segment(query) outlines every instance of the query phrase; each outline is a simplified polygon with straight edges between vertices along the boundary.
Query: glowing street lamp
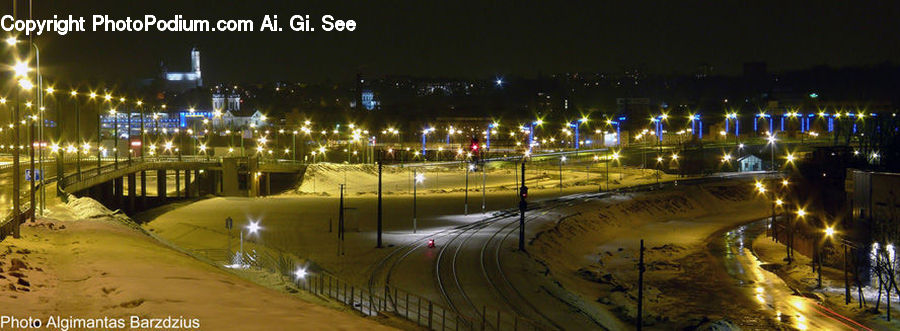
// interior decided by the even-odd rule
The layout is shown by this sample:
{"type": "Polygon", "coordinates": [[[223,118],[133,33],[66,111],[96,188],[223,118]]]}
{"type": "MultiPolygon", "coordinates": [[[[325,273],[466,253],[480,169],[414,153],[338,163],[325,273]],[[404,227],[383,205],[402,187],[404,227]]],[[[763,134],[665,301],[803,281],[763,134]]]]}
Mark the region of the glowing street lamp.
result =
{"type": "Polygon", "coordinates": [[[792,163],[793,164],[795,157],[793,153],[789,153],[786,155],[786,159],[788,163],[792,163]]]}
{"type": "Polygon", "coordinates": [[[294,275],[297,280],[304,279],[307,275],[308,273],[305,267],[299,267],[294,271],[294,275]]]}
{"type": "MultiPolygon", "coordinates": [[[[256,221],[250,220],[248,225],[244,226],[248,233],[248,236],[256,234],[263,228],[259,225],[260,221],[256,221]]],[[[239,231],[240,237],[240,255],[239,264],[243,267],[243,258],[244,254],[243,245],[243,237],[244,231],[239,231]]]]}
{"type": "Polygon", "coordinates": [[[414,197],[413,202],[413,233],[415,234],[417,230],[417,185],[424,182],[425,178],[424,174],[418,173],[416,169],[413,169],[414,174],[413,193],[414,197]]]}

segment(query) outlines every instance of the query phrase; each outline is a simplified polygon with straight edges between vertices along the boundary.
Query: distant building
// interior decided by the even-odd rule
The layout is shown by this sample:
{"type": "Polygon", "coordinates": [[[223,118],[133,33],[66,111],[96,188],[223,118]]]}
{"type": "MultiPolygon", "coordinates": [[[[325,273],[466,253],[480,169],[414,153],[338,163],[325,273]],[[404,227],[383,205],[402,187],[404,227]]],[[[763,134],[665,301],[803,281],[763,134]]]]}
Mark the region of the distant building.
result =
{"type": "Polygon", "coordinates": [[[850,220],[845,222],[845,228],[854,229],[862,233],[856,233],[850,238],[858,249],[854,250],[861,265],[861,279],[873,286],[878,286],[878,278],[873,268],[876,264],[875,257],[877,251],[883,252],[896,243],[897,230],[900,226],[900,174],[896,173],[874,172],[847,169],[847,177],[845,183],[845,189],[850,209],[850,220]]]}
{"type": "Polygon", "coordinates": [[[163,64],[161,66],[161,77],[164,81],[166,90],[180,93],[191,89],[203,86],[200,62],[200,51],[195,47],[190,51],[191,70],[187,72],[169,72],[167,67],[163,64]]]}
{"type": "Polygon", "coordinates": [[[738,162],[740,172],[761,171],[763,170],[763,162],[761,158],[757,156],[752,154],[748,154],[737,159],[737,164],[738,162]]]}
{"type": "Polygon", "coordinates": [[[213,109],[222,112],[228,111],[232,112],[236,112],[240,111],[241,105],[241,99],[239,94],[234,90],[223,92],[216,92],[212,94],[212,105],[213,109]]]}
{"type": "Polygon", "coordinates": [[[378,107],[379,103],[375,98],[374,92],[368,89],[362,90],[361,99],[362,105],[364,109],[369,110],[374,110],[378,107]]]}

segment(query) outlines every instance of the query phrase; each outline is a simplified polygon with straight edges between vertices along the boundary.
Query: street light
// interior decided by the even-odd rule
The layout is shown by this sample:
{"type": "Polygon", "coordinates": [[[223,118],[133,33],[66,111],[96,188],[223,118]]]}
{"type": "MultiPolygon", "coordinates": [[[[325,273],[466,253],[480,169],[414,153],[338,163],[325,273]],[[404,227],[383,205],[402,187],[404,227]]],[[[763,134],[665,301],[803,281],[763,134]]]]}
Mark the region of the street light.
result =
{"type": "Polygon", "coordinates": [[[620,174],[620,181],[623,180],[623,170],[619,158],[620,160],[620,156],[619,151],[615,151],[614,153],[613,151],[612,157],[617,163],[617,164],[620,168],[619,172],[620,174]]]}
{"type": "Polygon", "coordinates": [[[563,164],[566,160],[566,156],[561,156],[559,164],[559,196],[563,195],[562,194],[562,166],[563,164]]]}
{"type": "Polygon", "coordinates": [[[468,193],[469,173],[475,170],[475,165],[471,163],[469,163],[466,169],[465,184],[465,195],[464,202],[465,206],[464,211],[465,215],[468,215],[468,193]]]}
{"type": "Polygon", "coordinates": [[[416,169],[413,169],[414,175],[413,191],[414,195],[413,206],[413,232],[415,235],[417,228],[417,188],[416,190],[418,184],[423,182],[425,178],[424,174],[418,173],[416,169]]]}
{"type": "Polygon", "coordinates": [[[118,169],[118,150],[117,152],[119,135],[118,134],[118,112],[114,109],[110,109],[109,114],[114,117],[114,124],[113,122],[114,128],[113,127],[114,143],[113,150],[114,156],[114,168],[118,169]]]}
{"type": "Polygon", "coordinates": [[[771,132],[770,131],[768,139],[767,137],[768,144],[772,145],[771,146],[771,171],[775,171],[775,165],[774,160],[776,137],[774,133],[775,132],[771,132]]]}
{"type": "MultiPolygon", "coordinates": [[[[250,220],[248,224],[245,227],[249,235],[257,234],[257,233],[263,228],[259,225],[260,221],[256,221],[250,220]]],[[[244,254],[243,245],[243,236],[244,230],[239,231],[240,237],[240,248],[238,264],[243,268],[243,258],[244,254]]]]}
{"type": "Polygon", "coordinates": [[[786,158],[787,162],[793,164],[795,157],[793,153],[788,153],[786,156],[786,158]]]}
{"type": "Polygon", "coordinates": [[[299,280],[300,279],[305,279],[308,273],[305,267],[298,267],[294,273],[295,278],[299,280]]]}

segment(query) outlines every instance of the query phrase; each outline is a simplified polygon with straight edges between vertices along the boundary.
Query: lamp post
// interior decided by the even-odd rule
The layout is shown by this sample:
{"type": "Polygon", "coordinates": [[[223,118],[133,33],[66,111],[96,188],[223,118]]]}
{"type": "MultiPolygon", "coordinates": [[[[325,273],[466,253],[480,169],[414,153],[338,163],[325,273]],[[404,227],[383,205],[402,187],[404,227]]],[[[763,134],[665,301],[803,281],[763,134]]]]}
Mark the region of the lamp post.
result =
{"type": "MultiPolygon", "coordinates": [[[[248,236],[250,235],[257,234],[261,228],[259,221],[255,221],[255,222],[251,220],[245,228],[248,232],[248,236]]],[[[244,254],[243,245],[243,235],[244,231],[242,230],[239,232],[240,236],[240,247],[238,264],[243,268],[243,258],[244,254]]]]}
{"type": "Polygon", "coordinates": [[[145,135],[144,111],[143,102],[139,99],[136,103],[139,111],[140,121],[140,149],[141,153],[140,153],[142,162],[144,160],[145,152],[145,144],[146,146],[145,135]]]}
{"type": "MultiPolygon", "coordinates": [[[[36,96],[37,106],[40,111],[39,116],[41,123],[38,136],[43,140],[43,112],[44,108],[43,104],[42,85],[42,76],[40,70],[40,51],[38,46],[31,40],[30,44],[34,50],[36,63],[35,70],[36,74],[37,90],[36,96]]],[[[35,176],[34,155],[34,132],[31,132],[31,141],[32,145],[31,150],[31,167],[32,176],[35,176]]],[[[43,149],[39,147],[41,176],[41,183],[43,183],[43,149]]],[[[34,178],[32,178],[31,206],[35,211],[39,210],[34,206],[34,178]]],[[[6,40],[9,45],[14,46],[18,42],[13,36],[6,40]]],[[[29,87],[25,90],[30,90],[34,85],[28,82],[29,87]]],[[[32,123],[31,130],[34,130],[34,123],[32,123]]],[[[43,214],[43,208],[41,208],[39,213],[43,214]]],[[[30,70],[26,67],[26,73],[30,70]]],[[[32,215],[32,220],[34,220],[34,215],[32,215]]],[[[41,186],[43,193],[43,184],[41,186]]]]}
{"type": "Polygon", "coordinates": [[[823,264],[822,260],[823,251],[821,246],[823,245],[824,241],[833,237],[835,233],[834,228],[830,226],[826,226],[824,230],[823,228],[822,235],[823,235],[822,242],[817,242],[819,248],[817,256],[818,265],[817,272],[818,270],[817,279],[817,288],[821,288],[822,284],[822,278],[821,271],[823,264]]]}
{"type": "Polygon", "coordinates": [[[80,111],[78,99],[78,91],[73,89],[70,93],[70,97],[71,96],[76,117],[75,139],[76,159],[76,171],[78,180],[81,180],[81,147],[79,144],[81,139],[80,132],[80,111]]]}
{"type": "Polygon", "coordinates": [[[417,173],[417,169],[413,169],[414,174],[413,193],[414,197],[413,202],[413,233],[415,234],[417,230],[417,188],[416,190],[418,184],[423,182],[425,178],[424,179],[424,174],[417,173]]]}
{"type": "Polygon", "coordinates": [[[771,165],[771,171],[775,172],[775,165],[774,161],[775,147],[776,138],[774,132],[770,132],[770,136],[767,138],[768,142],[771,146],[771,161],[770,159],[771,165]]]}
{"type": "MultiPolygon", "coordinates": [[[[102,118],[100,109],[100,105],[98,103],[97,108],[97,134],[98,138],[97,159],[97,174],[100,175],[101,171],[102,162],[101,161],[102,131],[102,123],[101,118],[102,118]]],[[[109,93],[104,96],[104,102],[109,102],[112,97],[109,93]]]]}
{"type": "Polygon", "coordinates": [[[606,176],[606,191],[609,191],[609,168],[610,158],[609,154],[610,150],[608,146],[606,152],[607,155],[606,156],[605,168],[606,172],[605,178],[606,176]]]}
{"type": "Polygon", "coordinates": [[[612,155],[613,159],[617,162],[617,164],[620,168],[619,173],[620,171],[620,181],[623,180],[623,174],[624,170],[621,165],[619,152],[617,150],[615,153],[614,151],[612,155]]]}
{"type": "Polygon", "coordinates": [[[562,166],[563,164],[566,160],[566,156],[562,156],[559,161],[559,194],[560,198],[562,194],[562,166]]]}
{"type": "Polygon", "coordinates": [[[662,156],[658,156],[657,158],[656,167],[656,173],[655,178],[656,176],[656,182],[657,186],[660,186],[660,178],[659,169],[664,159],[662,156]]]}
{"type": "Polygon", "coordinates": [[[114,143],[112,151],[114,155],[114,168],[117,169],[118,167],[118,155],[117,151],[119,135],[118,137],[118,112],[114,109],[110,109],[109,113],[114,119],[114,126],[113,130],[114,140],[113,138],[114,143]]]}
{"type": "Polygon", "coordinates": [[[790,224],[790,229],[788,235],[789,239],[788,240],[788,265],[793,261],[793,244],[795,225],[797,220],[800,219],[805,218],[807,212],[803,208],[799,208],[796,212],[796,217],[790,224]]]}
{"type": "MultiPolygon", "coordinates": [[[[64,155],[60,151],[60,146],[57,144],[52,144],[56,150],[50,151],[55,154],[57,169],[57,178],[61,178],[64,173],[64,155]]],[[[61,141],[61,121],[60,100],[54,97],[56,102],[55,111],[56,132],[55,134],[57,141],[61,141]]],[[[42,178],[42,199],[41,204],[45,206],[45,192],[43,182],[43,175],[42,178]]],[[[54,87],[49,87],[44,90],[47,94],[52,96],[55,91],[54,87]]],[[[59,193],[59,187],[57,187],[57,193],[59,193]]]]}
{"type": "MultiPolygon", "coordinates": [[[[292,152],[291,150],[292,155],[292,159],[293,161],[297,161],[296,154],[296,149],[297,151],[296,144],[296,140],[298,132],[299,131],[295,130],[292,133],[292,152]]],[[[379,165],[381,161],[379,159],[379,165]]]]}
{"type": "MultiPolygon", "coordinates": [[[[36,219],[34,219],[37,209],[35,203],[35,183],[37,175],[35,171],[35,146],[36,142],[35,137],[35,123],[37,119],[36,115],[32,114],[29,119],[30,119],[29,129],[30,153],[30,162],[31,180],[29,181],[30,189],[29,193],[30,197],[30,205],[33,211],[31,217],[32,222],[36,219]]],[[[33,109],[31,103],[29,102],[27,107],[33,109]]]]}
{"type": "Polygon", "coordinates": [[[26,66],[24,71],[20,73],[18,69],[16,73],[18,77],[23,77],[16,85],[16,104],[13,116],[14,128],[14,134],[15,136],[13,150],[13,194],[14,216],[14,221],[16,225],[13,234],[14,238],[20,238],[19,225],[21,221],[21,212],[20,191],[21,187],[20,160],[20,123],[19,119],[20,115],[20,109],[19,100],[22,89],[30,90],[33,86],[25,76],[28,70],[26,66]]]}
{"type": "Polygon", "coordinates": [[[465,183],[465,194],[464,201],[465,207],[464,211],[465,215],[468,215],[468,195],[469,189],[468,191],[469,183],[469,172],[474,171],[476,165],[469,163],[466,168],[465,183]]]}

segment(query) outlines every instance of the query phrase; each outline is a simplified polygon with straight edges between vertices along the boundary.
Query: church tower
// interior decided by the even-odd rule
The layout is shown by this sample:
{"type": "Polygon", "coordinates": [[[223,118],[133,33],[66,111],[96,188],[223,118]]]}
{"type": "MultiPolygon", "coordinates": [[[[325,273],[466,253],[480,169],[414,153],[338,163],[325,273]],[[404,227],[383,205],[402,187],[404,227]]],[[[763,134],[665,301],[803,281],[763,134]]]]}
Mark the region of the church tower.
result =
{"type": "Polygon", "coordinates": [[[196,46],[191,49],[191,69],[193,73],[195,73],[197,82],[197,86],[202,86],[202,80],[200,62],[200,52],[196,46]]]}

